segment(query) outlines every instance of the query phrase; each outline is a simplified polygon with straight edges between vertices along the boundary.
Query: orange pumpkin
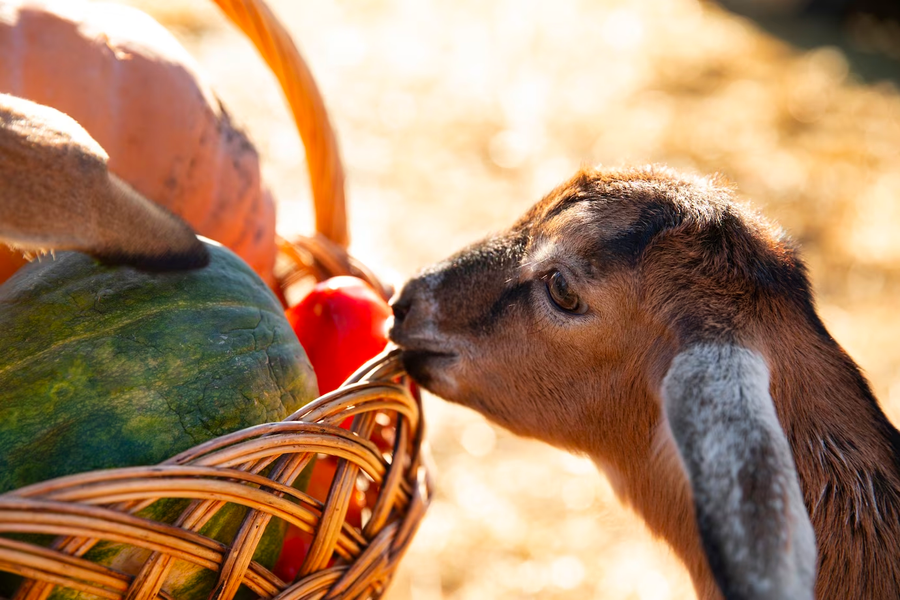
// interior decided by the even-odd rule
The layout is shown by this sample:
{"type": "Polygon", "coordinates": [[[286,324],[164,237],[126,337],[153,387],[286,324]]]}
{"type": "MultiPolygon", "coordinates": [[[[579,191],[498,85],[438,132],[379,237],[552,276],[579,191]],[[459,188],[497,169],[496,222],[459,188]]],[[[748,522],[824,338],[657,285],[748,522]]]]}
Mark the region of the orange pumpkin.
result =
{"type": "MultiPolygon", "coordinates": [[[[77,120],[108,152],[110,169],[148,198],[184,217],[199,234],[216,240],[239,254],[270,285],[276,255],[274,202],[261,182],[258,153],[245,134],[238,130],[199,73],[196,63],[170,33],[143,12],[125,6],[67,1],[38,5],[3,0],[0,10],[0,91],[56,108],[77,120]]],[[[0,278],[16,269],[21,262],[16,254],[0,250],[0,278]]]]}

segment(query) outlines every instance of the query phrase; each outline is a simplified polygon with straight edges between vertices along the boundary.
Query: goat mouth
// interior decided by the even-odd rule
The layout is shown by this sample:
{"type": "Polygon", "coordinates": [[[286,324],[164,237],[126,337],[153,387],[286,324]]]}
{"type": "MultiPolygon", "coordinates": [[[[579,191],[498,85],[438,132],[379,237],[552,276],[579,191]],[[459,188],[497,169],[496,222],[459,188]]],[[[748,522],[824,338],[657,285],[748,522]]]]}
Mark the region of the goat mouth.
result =
{"type": "Polygon", "coordinates": [[[420,349],[403,349],[400,356],[403,365],[408,374],[418,383],[428,389],[429,383],[437,377],[442,369],[447,368],[458,360],[458,355],[454,353],[420,349]]]}
{"type": "Polygon", "coordinates": [[[402,349],[401,359],[405,365],[408,362],[426,362],[448,360],[454,360],[458,357],[456,353],[421,349],[402,349]]]}

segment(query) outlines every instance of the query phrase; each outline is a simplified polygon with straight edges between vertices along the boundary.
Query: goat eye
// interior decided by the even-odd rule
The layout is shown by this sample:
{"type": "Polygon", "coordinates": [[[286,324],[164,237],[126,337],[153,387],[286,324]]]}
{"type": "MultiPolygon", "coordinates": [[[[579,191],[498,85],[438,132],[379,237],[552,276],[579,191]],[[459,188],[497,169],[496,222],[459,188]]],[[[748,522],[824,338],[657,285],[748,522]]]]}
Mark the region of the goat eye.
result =
{"type": "Polygon", "coordinates": [[[560,309],[566,312],[581,314],[587,310],[587,306],[581,301],[578,295],[571,291],[567,282],[562,273],[558,271],[555,271],[547,278],[546,283],[548,294],[552,302],[560,309]]]}

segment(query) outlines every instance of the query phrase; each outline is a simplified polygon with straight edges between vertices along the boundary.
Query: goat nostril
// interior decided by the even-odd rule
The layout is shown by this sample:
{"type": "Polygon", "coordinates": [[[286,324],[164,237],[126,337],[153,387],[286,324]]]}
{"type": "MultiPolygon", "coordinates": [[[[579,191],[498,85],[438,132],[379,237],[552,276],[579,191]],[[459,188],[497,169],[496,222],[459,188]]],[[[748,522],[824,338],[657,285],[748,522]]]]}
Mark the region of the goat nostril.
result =
{"type": "Polygon", "coordinates": [[[411,307],[411,302],[407,299],[401,298],[391,304],[396,324],[402,322],[408,314],[411,307]]]}

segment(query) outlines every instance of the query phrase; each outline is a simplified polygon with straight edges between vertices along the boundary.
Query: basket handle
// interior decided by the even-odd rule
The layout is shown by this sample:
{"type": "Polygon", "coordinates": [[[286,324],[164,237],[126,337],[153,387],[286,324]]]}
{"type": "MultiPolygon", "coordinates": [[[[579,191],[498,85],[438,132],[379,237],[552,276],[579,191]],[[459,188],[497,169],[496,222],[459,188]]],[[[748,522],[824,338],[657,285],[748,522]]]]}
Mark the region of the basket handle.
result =
{"type": "Polygon", "coordinates": [[[278,80],[285,95],[306,150],[306,160],[312,189],[316,231],[341,248],[346,249],[349,243],[344,192],[344,175],[336,139],[321,96],[310,71],[288,33],[263,0],[213,0],[227,16],[250,39],[278,80]]]}

